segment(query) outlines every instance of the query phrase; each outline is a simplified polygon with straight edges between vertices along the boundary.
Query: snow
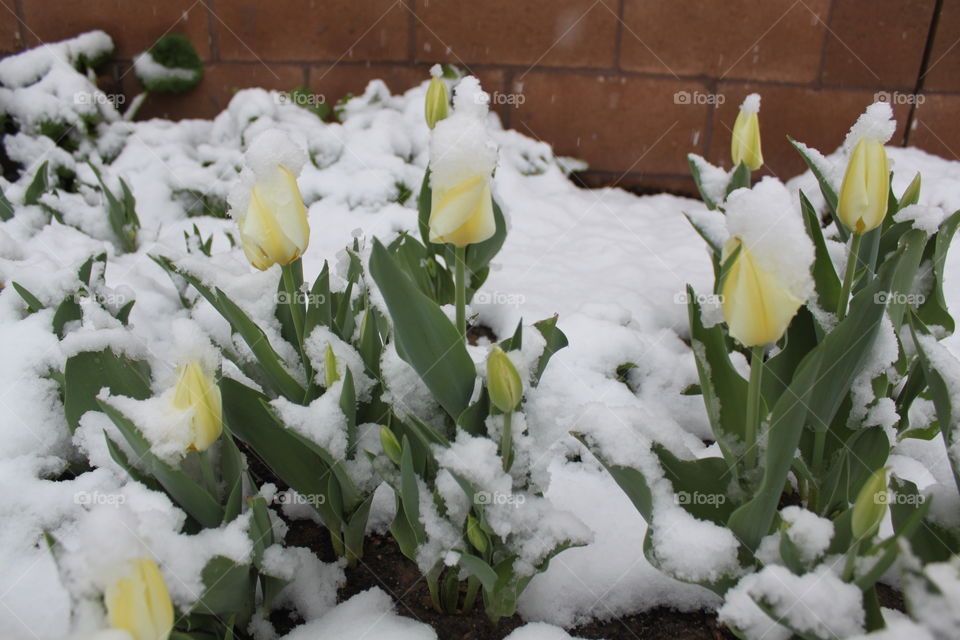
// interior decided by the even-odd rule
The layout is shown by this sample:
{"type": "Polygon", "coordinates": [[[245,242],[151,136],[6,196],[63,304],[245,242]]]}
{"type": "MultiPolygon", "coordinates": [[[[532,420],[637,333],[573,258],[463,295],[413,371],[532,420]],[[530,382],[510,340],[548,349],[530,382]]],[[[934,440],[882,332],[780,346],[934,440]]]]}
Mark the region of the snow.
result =
{"type": "MultiPolygon", "coordinates": [[[[96,34],[0,60],[0,107],[23,121],[21,133],[2,139],[8,156],[25,167],[23,177],[0,185],[17,210],[14,219],[0,223],[0,409],[0,520],[0,637],[71,638],[96,631],[103,621],[102,589],[117,562],[146,553],[157,560],[178,607],[196,601],[202,568],[214,554],[249,561],[248,518],[192,536],[182,532],[186,516],[165,497],[129,480],[108,455],[102,433],[125,445],[106,415],[89,411],[71,439],[54,378],[71,354],[108,347],[149,361],[156,398],[141,402],[110,395],[108,400],[136,419],[158,455],[176,463],[185,438],[166,406],[177,363],[196,358],[213,370],[219,358],[213,345],[252,357],[215,310],[191,290],[179,288],[148,256],[161,254],[226,293],[256,321],[294,374],[298,353],[282,340],[273,308],[280,270],[254,271],[236,246],[235,221],[186,215],[199,196],[236,207],[257,175],[280,163],[297,175],[313,231],[303,267],[310,282],[327,260],[334,289],[343,285],[344,247],[359,237],[365,261],[373,236],[389,241],[402,231],[418,235],[414,199],[398,202],[399,185],[415,193],[432,158],[446,156],[434,179],[454,180],[467,170],[494,171],[493,190],[509,219],[510,235],[470,308],[500,337],[557,312],[571,346],[555,355],[538,387],[527,389],[524,411],[515,421],[517,457],[513,474],[502,473],[489,444],[462,436],[444,456],[440,485],[450,511],[441,519],[425,490],[423,516],[432,540],[426,560],[446,559],[461,537],[451,524],[466,513],[450,469],[467,475],[485,490],[515,499],[487,510],[492,527],[517,541],[526,573],[564,535],[587,544],[559,554],[519,598],[519,612],[530,624],[514,632],[513,640],[566,639],[563,628],[667,606],[684,611],[721,607],[721,598],[701,587],[677,581],[650,565],[642,550],[647,524],[610,477],[568,432],[584,432],[613,463],[640,467],[653,482],[655,511],[665,526],[653,537],[653,559],[673,575],[696,580],[738,575],[737,544],[729,532],[680,509],[650,447],[656,442],[685,460],[717,455],[700,397],[680,394],[698,379],[688,340],[685,284],[706,292],[714,281],[707,248],[683,215],[691,215],[720,243],[733,234],[786,278],[799,297],[810,295],[812,249],[803,229],[796,192],[800,187],[822,211],[822,195],[809,171],[784,185],[771,177],[730,196],[726,217],[693,199],[664,195],[639,197],[618,189],[578,190],[547,145],[500,127],[475,79],[460,79],[452,115],[437,125],[432,143],[422,115],[425,84],[395,97],[378,80],[343,107],[343,122],[328,123],[264,90],[242,90],[214,121],[123,122],[110,104],[84,104],[73,95],[100,95],[69,61],[113,47],[104,34],[96,34]],[[62,342],[52,333],[52,308],[29,314],[10,282],[19,282],[51,308],[78,289],[76,270],[89,256],[107,252],[106,283],[97,295],[137,298],[127,327],[90,304],[62,342]],[[114,191],[122,178],[134,192],[142,225],[138,251],[117,255],[88,156],[114,191]],[[77,172],[77,192],[45,195],[44,203],[63,213],[63,225],[22,199],[36,169],[44,161],[77,172]],[[98,113],[98,135],[76,157],[36,134],[35,126],[52,114],[74,123],[98,113]],[[194,226],[213,241],[211,259],[189,250],[182,235],[194,226]],[[62,545],[56,563],[42,543],[44,530],[62,545]],[[625,384],[615,378],[618,366],[633,363],[625,384]],[[194,305],[182,308],[180,292],[194,305]]],[[[397,613],[390,595],[377,588],[335,605],[343,567],[323,563],[307,550],[274,546],[265,554],[269,572],[292,580],[279,599],[308,620],[286,638],[437,638],[432,628],[397,613]]],[[[822,567],[802,577],[772,565],[743,579],[720,611],[753,639],[773,624],[751,599],[760,596],[798,628],[855,635],[862,632],[857,595],[822,567]]],[[[894,192],[900,194],[918,170],[925,180],[919,203],[897,216],[929,233],[944,214],[960,209],[960,165],[913,149],[890,148],[894,192]]],[[[960,505],[943,442],[908,439],[897,443],[891,463],[897,475],[917,481],[937,521],[955,523],[960,505]]],[[[291,427],[338,455],[345,453],[338,383],[307,408],[276,400],[272,405],[291,427]]],[[[389,346],[383,358],[384,400],[431,423],[443,414],[415,373],[389,346]]],[[[349,366],[361,398],[373,387],[354,348],[322,327],[307,339],[307,353],[319,370],[330,345],[341,377],[349,366]]],[[[832,532],[825,521],[796,508],[786,508],[787,533],[809,560],[822,555],[832,532]]],[[[316,517],[296,496],[260,486],[259,492],[288,517],[316,517]]],[[[527,329],[522,352],[510,354],[525,380],[543,347],[542,337],[527,329]]],[[[858,404],[866,422],[890,425],[889,405],[870,405],[869,378],[863,377],[858,404]]],[[[960,309],[960,253],[947,257],[945,291],[952,311],[960,309]]],[[[889,128],[883,107],[873,106],[850,135],[881,135],[889,128]]],[[[383,532],[392,514],[393,496],[382,487],[376,493],[370,527],[383,532]]],[[[727,173],[694,157],[709,192],[722,202],[727,173]]],[[[895,337],[886,329],[869,367],[871,374],[889,369],[895,337]]],[[[836,185],[843,153],[809,153],[836,185]]],[[[366,490],[375,479],[362,454],[347,470],[366,490]]],[[[360,450],[378,451],[376,425],[360,425],[360,450]]],[[[932,405],[920,398],[910,413],[915,428],[932,418],[932,405]]],[[[956,337],[931,350],[939,365],[960,350],[956,337]]],[[[222,362],[224,376],[245,380],[233,363],[222,362]]],[[[932,572],[950,590],[949,566],[932,572]]],[[[834,227],[827,228],[828,246],[839,252],[834,227]]],[[[481,364],[489,346],[469,351],[481,364]]],[[[383,307],[378,290],[370,288],[371,303],[383,307]]],[[[781,627],[764,638],[787,637],[781,627]]]]}
{"type": "Polygon", "coordinates": [[[751,113],[758,113],[760,110],[761,96],[757,93],[751,93],[745,97],[740,107],[740,112],[751,113]]]}
{"type": "Polygon", "coordinates": [[[161,80],[168,79],[188,80],[192,79],[196,76],[197,71],[192,69],[169,67],[160,63],[155,60],[149,51],[140,54],[134,60],[134,69],[136,74],[145,84],[161,80]]]}
{"type": "Polygon", "coordinates": [[[868,107],[851,128],[844,140],[844,149],[849,153],[860,139],[876,140],[882,143],[887,143],[893,135],[896,129],[896,122],[893,118],[893,111],[889,103],[884,101],[874,103],[868,107]]]}

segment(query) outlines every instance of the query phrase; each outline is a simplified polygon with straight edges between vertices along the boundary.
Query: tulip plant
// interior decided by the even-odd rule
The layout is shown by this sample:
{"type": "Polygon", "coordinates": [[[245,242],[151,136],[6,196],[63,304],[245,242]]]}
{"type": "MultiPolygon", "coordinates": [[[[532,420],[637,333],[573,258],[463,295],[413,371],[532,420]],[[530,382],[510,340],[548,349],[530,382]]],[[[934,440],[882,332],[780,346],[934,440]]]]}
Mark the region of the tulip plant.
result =
{"type": "MultiPolygon", "coordinates": [[[[848,136],[849,155],[839,197],[823,169],[824,158],[796,142],[819,181],[831,222],[825,229],[811,201],[801,191],[799,211],[783,187],[768,178],[754,187],[731,190],[714,214],[725,216],[729,237],[723,245],[704,231],[716,270],[714,293],[719,296],[723,322],[714,321],[688,287],[691,342],[705,408],[721,456],[701,458],[655,443],[651,447],[660,468],[617,466],[589,434],[577,434],[606,467],[649,523],[645,552],[653,565],[659,566],[656,539],[663,514],[673,507],[729,530],[740,545],[740,568],[701,583],[722,595],[746,575],[774,561],[800,576],[823,565],[861,589],[868,629],[884,626],[875,584],[896,559],[899,545],[913,538],[915,548],[927,545],[929,503],[911,502],[893,509],[894,534],[883,539],[878,536],[880,522],[886,517],[888,484],[896,491],[917,491],[898,480],[888,483],[885,468],[893,438],[931,438],[942,429],[950,443],[953,411],[939,367],[945,360],[934,336],[945,337],[955,328],[942,295],[943,258],[960,221],[960,211],[946,218],[933,230],[912,222],[921,184],[919,175],[899,197],[891,191],[884,143],[894,127],[887,104],[871,106],[848,136]],[[796,546],[782,504],[786,503],[830,522],[833,532],[829,547],[811,557],[796,546]],[[940,415],[939,424],[912,428],[907,413],[917,398],[932,398],[940,415]],[[661,504],[661,494],[650,490],[666,477],[675,495],[706,494],[719,499],[661,504]],[[806,237],[779,244],[769,240],[785,233],[801,218],[806,237]],[[827,245],[847,241],[845,257],[836,265],[827,245]],[[893,349],[889,362],[875,365],[884,344],[893,349]],[[750,362],[746,378],[734,362],[740,357],[750,362]],[[780,539],[775,560],[770,557],[768,542],[780,539]]],[[[929,558],[942,561],[960,538],[948,535],[929,558]]],[[[786,625],[762,599],[756,605],[786,625]]]]}

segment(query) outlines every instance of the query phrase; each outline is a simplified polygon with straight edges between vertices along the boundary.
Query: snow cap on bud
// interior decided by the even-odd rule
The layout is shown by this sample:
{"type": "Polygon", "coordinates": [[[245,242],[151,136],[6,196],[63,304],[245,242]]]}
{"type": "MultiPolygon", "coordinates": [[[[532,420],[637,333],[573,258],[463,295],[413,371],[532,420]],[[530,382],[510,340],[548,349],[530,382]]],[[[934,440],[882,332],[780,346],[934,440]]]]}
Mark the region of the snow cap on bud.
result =
{"type": "Polygon", "coordinates": [[[110,585],[105,591],[105,601],[110,626],[115,629],[125,630],[133,640],[167,640],[172,632],[174,620],[174,612],[171,600],[160,570],[151,558],[138,558],[130,563],[120,578],[110,585]]]}
{"type": "Polygon", "coordinates": [[[734,166],[744,163],[752,172],[759,169],[763,164],[758,114],[760,106],[760,94],[752,93],[745,98],[741,106],[732,131],[731,146],[731,155],[734,166]]]}
{"type": "Polygon", "coordinates": [[[430,241],[437,244],[449,243],[459,248],[488,240],[496,231],[491,188],[491,176],[497,164],[497,149],[486,127],[489,97],[480,87],[479,81],[473,75],[462,78],[455,89],[453,114],[436,124],[430,143],[430,164],[431,210],[429,219],[430,241]]]}
{"type": "Polygon", "coordinates": [[[855,540],[861,540],[874,536],[886,514],[888,504],[886,466],[874,472],[862,487],[854,504],[851,521],[851,529],[855,540]]]}
{"type": "Polygon", "coordinates": [[[301,256],[308,246],[310,232],[306,209],[297,182],[297,177],[305,161],[305,153],[282,131],[271,129],[260,134],[250,145],[245,155],[246,169],[242,175],[242,182],[238,193],[231,193],[231,207],[237,218],[244,253],[255,268],[265,270],[276,264],[287,265],[301,256]]]}
{"type": "Polygon", "coordinates": [[[387,426],[381,426],[380,433],[380,440],[382,448],[386,456],[395,464],[399,465],[401,460],[402,451],[401,446],[393,432],[387,426]]]}
{"type": "Polygon", "coordinates": [[[887,213],[889,182],[889,167],[884,145],[895,131],[896,123],[892,118],[892,109],[887,102],[877,102],[870,106],[858,119],[846,137],[844,147],[850,155],[838,198],[837,215],[846,227],[855,234],[865,233],[881,225],[887,213]]]}
{"type": "Polygon", "coordinates": [[[522,381],[517,371],[509,357],[499,346],[494,346],[487,359],[487,383],[490,400],[503,413],[513,412],[522,399],[523,391],[522,381]]]}
{"type": "Polygon", "coordinates": [[[425,117],[427,125],[430,129],[434,129],[437,122],[446,118],[449,113],[449,96],[446,84],[442,78],[442,69],[439,64],[435,64],[430,70],[431,78],[428,88],[425,101],[425,117]]]}
{"type": "Polygon", "coordinates": [[[205,451],[219,438],[223,428],[222,421],[222,403],[220,391],[212,375],[207,373],[199,362],[192,361],[180,367],[172,405],[178,410],[193,410],[191,422],[192,441],[188,449],[199,451],[205,451]]]}

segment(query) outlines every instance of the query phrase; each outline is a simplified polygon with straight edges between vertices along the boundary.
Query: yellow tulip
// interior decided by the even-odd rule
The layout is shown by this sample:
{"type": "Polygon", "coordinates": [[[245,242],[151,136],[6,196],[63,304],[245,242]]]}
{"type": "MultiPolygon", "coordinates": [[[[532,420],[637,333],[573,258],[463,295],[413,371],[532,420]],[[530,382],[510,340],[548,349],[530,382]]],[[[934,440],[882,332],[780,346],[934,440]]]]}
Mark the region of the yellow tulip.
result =
{"type": "Polygon", "coordinates": [[[438,121],[445,119],[448,115],[449,111],[449,95],[445,82],[436,74],[434,74],[429,84],[426,96],[425,105],[425,118],[429,128],[433,129],[438,121]]]}
{"type": "Polygon", "coordinates": [[[881,468],[874,472],[862,487],[853,506],[851,521],[851,531],[856,541],[873,536],[877,531],[886,513],[888,506],[886,468],[881,468]]]}
{"type": "Polygon", "coordinates": [[[864,137],[857,142],[851,153],[839,194],[837,215],[846,227],[856,234],[863,234],[879,226],[883,221],[887,211],[889,184],[889,172],[887,156],[882,142],[876,139],[864,137]]]}
{"type": "Polygon", "coordinates": [[[761,268],[752,253],[736,238],[732,238],[723,249],[722,257],[724,262],[739,245],[740,251],[734,263],[729,269],[721,290],[723,314],[731,335],[747,347],[761,346],[777,341],[784,333],[803,302],[787,289],[774,274],[761,268]]]}
{"type": "Polygon", "coordinates": [[[174,407],[181,410],[193,409],[192,425],[193,438],[190,449],[200,451],[204,451],[218,439],[222,431],[222,404],[220,391],[212,377],[207,375],[199,363],[191,362],[180,368],[173,401],[174,407]]]}
{"type": "Polygon", "coordinates": [[[261,270],[266,270],[274,264],[287,265],[301,256],[307,248],[310,231],[305,207],[294,175],[284,166],[278,165],[272,172],[258,180],[254,185],[247,210],[239,220],[239,227],[244,253],[253,266],[261,270]]]}
{"type": "Polygon", "coordinates": [[[751,94],[744,102],[740,109],[732,131],[731,146],[731,154],[734,166],[738,166],[742,162],[752,171],[759,169],[763,163],[758,115],[759,103],[759,96],[751,94]]]}
{"type": "Polygon", "coordinates": [[[496,226],[493,210],[489,175],[476,175],[448,188],[440,185],[432,185],[432,203],[429,221],[430,233],[430,241],[436,243],[450,243],[457,247],[464,247],[487,240],[495,234],[496,226]]]}
{"type": "Polygon", "coordinates": [[[105,595],[105,601],[110,627],[127,631],[134,640],[167,640],[173,628],[174,612],[171,600],[160,570],[152,559],[140,558],[133,561],[122,577],[107,588],[105,595]]]}
{"type": "Polygon", "coordinates": [[[487,385],[491,402],[501,411],[505,413],[512,412],[521,401],[523,393],[523,386],[520,377],[508,355],[499,347],[495,345],[487,358],[487,385]]]}

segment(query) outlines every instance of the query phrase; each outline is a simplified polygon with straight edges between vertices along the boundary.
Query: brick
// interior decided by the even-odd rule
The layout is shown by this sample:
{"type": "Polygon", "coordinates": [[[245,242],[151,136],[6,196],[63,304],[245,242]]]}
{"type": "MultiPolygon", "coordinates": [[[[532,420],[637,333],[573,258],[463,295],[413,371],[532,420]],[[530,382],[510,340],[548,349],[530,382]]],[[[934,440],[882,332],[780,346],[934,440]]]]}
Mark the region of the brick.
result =
{"type": "Polygon", "coordinates": [[[712,0],[625,0],[620,66],[625,69],[678,76],[704,75],[720,78],[770,80],[801,83],[815,80],[819,69],[829,0],[764,0],[729,0],[723,3],[712,0]]]}
{"type": "Polygon", "coordinates": [[[665,79],[574,73],[554,73],[537,71],[514,81],[512,90],[526,99],[511,116],[510,126],[522,133],[551,143],[558,154],[578,157],[588,161],[592,170],[680,175],[687,171],[686,153],[693,151],[701,154],[709,106],[694,98],[678,103],[675,97],[680,91],[689,96],[706,96],[706,87],[698,83],[665,79]]]}
{"type": "Polygon", "coordinates": [[[831,29],[827,36],[821,80],[824,84],[845,87],[868,87],[881,86],[885,88],[913,89],[917,81],[936,0],[918,0],[908,3],[897,0],[837,0],[831,14],[830,25],[831,29]]]}
{"type": "Polygon", "coordinates": [[[935,35],[923,81],[924,91],[960,91],[960,3],[954,2],[943,2],[935,35]]]}
{"type": "Polygon", "coordinates": [[[15,2],[12,0],[0,0],[0,23],[2,23],[2,27],[0,27],[0,57],[20,50],[20,22],[17,16],[15,2]]]}
{"type": "MultiPolygon", "coordinates": [[[[304,69],[299,65],[272,64],[268,66],[258,63],[213,63],[205,67],[205,74],[200,84],[191,91],[184,94],[151,94],[138,114],[138,120],[159,117],[174,119],[187,118],[212,118],[226,108],[236,91],[245,88],[257,87],[280,90],[289,90],[304,84],[304,69]]],[[[139,84],[131,72],[123,77],[124,92],[130,99],[140,91],[139,84]]]]}
{"type": "MultiPolygon", "coordinates": [[[[423,65],[416,67],[407,65],[371,64],[363,65],[349,64],[330,65],[310,65],[308,77],[308,85],[312,90],[324,95],[328,102],[333,103],[350,93],[355,95],[363,92],[369,82],[375,79],[383,80],[394,94],[401,94],[429,79],[429,67],[423,65]]],[[[502,70],[487,69],[478,71],[478,76],[483,87],[489,92],[504,92],[504,74],[502,70]]],[[[498,108],[499,112],[503,113],[502,108],[498,108]]]]}
{"type": "Polygon", "coordinates": [[[632,172],[626,174],[611,172],[589,171],[575,174],[573,178],[574,182],[582,187],[593,188],[618,187],[640,195],[667,193],[684,196],[699,198],[695,184],[689,174],[682,176],[665,176],[632,172]]]}
{"type": "Polygon", "coordinates": [[[150,47],[156,39],[167,33],[179,33],[188,37],[203,60],[210,60],[208,12],[202,1],[190,0],[58,0],[54,9],[49,0],[22,0],[23,16],[27,26],[27,45],[32,47],[44,42],[51,42],[66,39],[90,30],[102,29],[112,37],[117,48],[116,57],[128,59],[150,47]]]}
{"type": "MultiPolygon", "coordinates": [[[[841,145],[848,130],[867,106],[874,101],[874,92],[866,90],[814,89],[795,87],[741,83],[721,83],[717,92],[724,97],[724,103],[717,108],[713,118],[709,154],[711,161],[726,167],[731,167],[730,152],[731,130],[743,98],[751,92],[760,93],[762,97],[759,117],[766,171],[786,180],[805,170],[805,163],[785,138],[788,135],[829,155],[841,145]]],[[[906,104],[894,104],[894,115],[899,125],[890,143],[896,146],[902,143],[910,106],[906,104]]]]}
{"type": "Polygon", "coordinates": [[[909,132],[908,143],[929,152],[951,160],[960,160],[960,122],[957,118],[957,114],[960,110],[960,95],[923,94],[921,103],[916,106],[914,128],[909,132]]]}
{"type": "Polygon", "coordinates": [[[618,0],[440,0],[417,0],[416,5],[416,58],[420,61],[446,61],[463,65],[474,63],[503,64],[537,67],[612,67],[614,63],[618,0]]]}
{"type": "Polygon", "coordinates": [[[215,4],[213,23],[217,32],[220,60],[254,60],[319,61],[356,60],[402,60],[408,58],[410,13],[403,3],[397,0],[323,0],[284,0],[280,3],[228,1],[215,4]]]}

